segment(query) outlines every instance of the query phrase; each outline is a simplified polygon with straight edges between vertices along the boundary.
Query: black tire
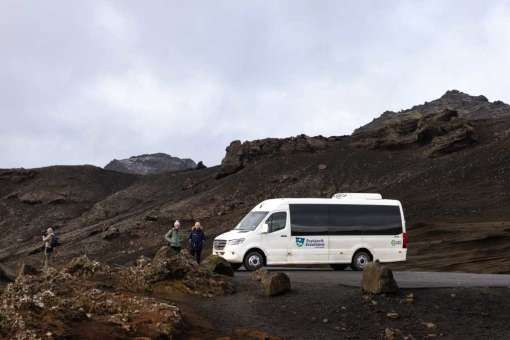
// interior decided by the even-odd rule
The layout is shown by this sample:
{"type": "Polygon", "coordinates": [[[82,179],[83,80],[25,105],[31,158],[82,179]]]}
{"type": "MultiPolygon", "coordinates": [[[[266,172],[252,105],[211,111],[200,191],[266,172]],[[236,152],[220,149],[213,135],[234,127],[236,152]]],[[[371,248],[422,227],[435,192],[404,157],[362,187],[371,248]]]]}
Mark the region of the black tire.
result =
{"type": "Polygon", "coordinates": [[[244,264],[240,263],[230,263],[230,265],[234,271],[240,270],[238,269],[244,264]]]}
{"type": "Polygon", "coordinates": [[[346,269],[348,265],[349,264],[330,264],[331,268],[336,271],[342,271],[346,269]]]}
{"type": "Polygon", "coordinates": [[[254,271],[264,266],[264,256],[258,251],[249,251],[251,252],[247,253],[244,259],[244,267],[249,271],[254,271]]]}
{"type": "Polygon", "coordinates": [[[360,250],[355,253],[352,260],[351,266],[352,270],[357,271],[362,271],[366,265],[367,264],[372,261],[372,257],[370,253],[366,251],[362,250],[360,250]]]}

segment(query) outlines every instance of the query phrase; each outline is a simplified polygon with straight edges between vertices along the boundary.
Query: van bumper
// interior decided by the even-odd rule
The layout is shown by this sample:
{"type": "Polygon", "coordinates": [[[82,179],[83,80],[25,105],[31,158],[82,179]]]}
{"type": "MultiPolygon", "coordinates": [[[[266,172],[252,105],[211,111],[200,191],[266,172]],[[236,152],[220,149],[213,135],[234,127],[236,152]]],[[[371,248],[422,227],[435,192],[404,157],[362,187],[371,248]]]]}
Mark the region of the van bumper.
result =
{"type": "Polygon", "coordinates": [[[212,254],[215,255],[219,256],[231,263],[242,263],[243,261],[243,254],[239,251],[236,249],[228,249],[228,247],[226,247],[222,250],[213,250],[212,254]]]}

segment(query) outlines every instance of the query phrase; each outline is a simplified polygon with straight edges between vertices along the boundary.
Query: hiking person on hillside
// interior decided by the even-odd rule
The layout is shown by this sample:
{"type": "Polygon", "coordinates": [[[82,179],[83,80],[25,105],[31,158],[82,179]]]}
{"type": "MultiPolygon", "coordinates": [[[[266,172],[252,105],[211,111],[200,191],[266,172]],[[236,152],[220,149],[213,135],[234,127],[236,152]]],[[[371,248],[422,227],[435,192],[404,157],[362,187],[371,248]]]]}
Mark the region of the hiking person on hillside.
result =
{"type": "Polygon", "coordinates": [[[201,223],[197,221],[193,227],[189,235],[188,240],[190,248],[190,252],[192,256],[196,259],[197,263],[200,263],[201,259],[201,254],[203,246],[203,244],[205,240],[205,235],[202,228],[201,223]]]}
{"type": "Polygon", "coordinates": [[[43,234],[42,239],[44,247],[44,268],[47,268],[49,260],[53,251],[56,236],[55,235],[54,230],[50,227],[49,227],[46,232],[47,233],[43,234]]]}
{"type": "Polygon", "coordinates": [[[181,249],[181,242],[180,227],[180,223],[177,219],[174,223],[173,228],[172,228],[165,234],[165,238],[169,245],[171,249],[173,249],[176,253],[180,253],[181,249]]]}

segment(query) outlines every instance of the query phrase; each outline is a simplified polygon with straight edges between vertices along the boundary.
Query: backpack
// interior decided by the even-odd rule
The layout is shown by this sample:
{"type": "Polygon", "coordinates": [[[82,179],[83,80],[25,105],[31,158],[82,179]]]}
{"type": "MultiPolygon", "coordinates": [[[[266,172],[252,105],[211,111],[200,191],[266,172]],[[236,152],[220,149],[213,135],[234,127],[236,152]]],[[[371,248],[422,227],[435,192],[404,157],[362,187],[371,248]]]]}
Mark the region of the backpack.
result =
{"type": "Polygon", "coordinates": [[[55,233],[51,239],[50,243],[50,247],[53,248],[58,247],[56,246],[60,245],[59,239],[57,235],[55,233]]]}

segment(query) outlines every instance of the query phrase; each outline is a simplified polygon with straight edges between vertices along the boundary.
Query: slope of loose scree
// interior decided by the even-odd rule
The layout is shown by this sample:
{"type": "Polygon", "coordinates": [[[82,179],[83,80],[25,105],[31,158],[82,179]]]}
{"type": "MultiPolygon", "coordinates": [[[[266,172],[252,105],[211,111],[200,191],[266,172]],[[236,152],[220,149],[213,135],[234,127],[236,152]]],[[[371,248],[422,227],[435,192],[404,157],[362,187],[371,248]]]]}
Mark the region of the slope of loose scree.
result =
{"type": "Polygon", "coordinates": [[[141,255],[153,255],[163,243],[163,236],[175,219],[181,219],[186,233],[196,218],[204,224],[209,248],[213,237],[233,227],[245,213],[262,200],[277,197],[328,197],[337,192],[380,192],[384,196],[401,200],[405,208],[410,239],[408,262],[402,266],[409,269],[474,271],[479,272],[510,272],[510,266],[505,259],[510,255],[510,247],[506,241],[510,236],[510,121],[507,114],[507,105],[499,102],[491,103],[482,98],[450,91],[440,99],[399,113],[387,114],[349,136],[327,138],[300,136],[284,139],[268,139],[241,143],[237,141],[230,145],[221,166],[204,169],[139,177],[86,168],[55,168],[63,186],[67,187],[66,177],[82,171],[94,173],[87,181],[90,185],[73,189],[69,195],[74,200],[60,205],[57,189],[48,190],[48,196],[37,197],[38,184],[26,174],[21,175],[15,171],[3,171],[0,177],[8,185],[0,187],[0,224],[4,237],[0,260],[12,264],[22,258],[35,262],[40,261],[40,221],[57,222],[62,241],[55,257],[56,262],[83,254],[112,263],[123,264],[131,262],[141,255]]]}

